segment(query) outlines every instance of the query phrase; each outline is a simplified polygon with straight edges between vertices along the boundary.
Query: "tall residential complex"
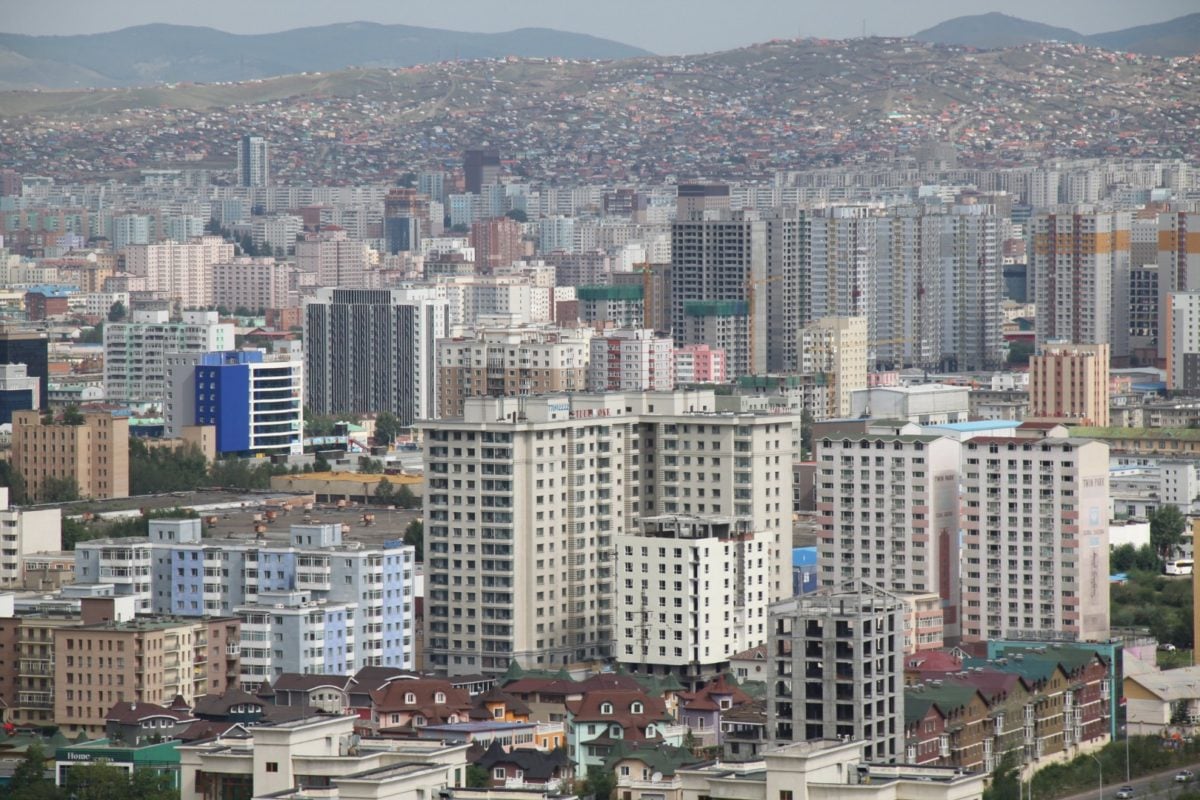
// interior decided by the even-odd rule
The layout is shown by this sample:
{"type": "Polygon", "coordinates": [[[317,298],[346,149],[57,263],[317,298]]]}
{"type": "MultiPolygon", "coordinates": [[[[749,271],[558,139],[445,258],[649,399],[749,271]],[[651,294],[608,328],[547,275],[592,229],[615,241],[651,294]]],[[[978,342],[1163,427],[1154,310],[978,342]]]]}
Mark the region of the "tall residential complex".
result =
{"type": "Polygon", "coordinates": [[[768,646],[767,735],[773,745],[820,740],[854,740],[866,743],[863,751],[866,761],[899,763],[904,760],[903,639],[905,606],[899,597],[859,579],[771,606],[768,646]]]}
{"type": "Polygon", "coordinates": [[[261,349],[222,352],[169,354],[167,358],[170,374],[169,390],[164,399],[165,435],[175,438],[183,437],[183,427],[197,425],[215,426],[216,453],[246,455],[301,452],[303,441],[303,362],[289,357],[268,357],[261,349]]]}
{"type": "Polygon", "coordinates": [[[332,229],[326,228],[319,233],[310,235],[296,244],[296,261],[300,272],[315,274],[317,285],[323,287],[336,287],[350,289],[367,287],[368,247],[365,242],[349,238],[347,232],[340,228],[332,229]]]}
{"type": "Polygon", "coordinates": [[[129,439],[129,420],[124,411],[119,414],[106,410],[84,410],[78,425],[69,420],[59,423],[46,423],[38,411],[18,411],[13,414],[11,464],[26,480],[26,494],[44,501],[47,489],[56,482],[73,481],[80,497],[98,499],[127,497],[129,493],[128,449],[129,439]]]}
{"type": "Polygon", "coordinates": [[[805,263],[807,226],[805,212],[796,209],[780,208],[763,211],[709,211],[676,221],[672,228],[672,329],[677,345],[708,344],[725,348],[731,374],[740,375],[795,368],[796,331],[807,321],[805,300],[807,296],[805,263]],[[724,320],[738,346],[704,337],[716,323],[704,323],[699,320],[711,316],[724,320]]]}
{"type": "Polygon", "coordinates": [[[578,305],[578,318],[580,323],[597,328],[650,327],[644,323],[645,317],[644,290],[641,285],[581,285],[576,287],[576,298],[578,305]]]}
{"type": "Polygon", "coordinates": [[[872,343],[881,339],[880,330],[885,321],[884,315],[871,315],[877,300],[877,282],[881,276],[877,264],[877,235],[879,220],[874,210],[867,206],[835,206],[815,211],[809,226],[807,247],[808,295],[801,294],[798,299],[808,310],[807,319],[826,317],[866,317],[868,321],[868,338],[872,343]]]}
{"type": "Polygon", "coordinates": [[[467,397],[532,395],[583,391],[586,387],[588,356],[588,338],[568,331],[518,328],[503,330],[480,330],[474,338],[441,339],[437,345],[437,418],[461,417],[467,397]]]}
{"type": "Polygon", "coordinates": [[[42,552],[58,551],[62,549],[61,526],[62,513],[60,508],[27,509],[11,508],[9,504],[9,487],[0,487],[0,588],[20,585],[23,579],[24,558],[32,554],[42,552]]]}
{"type": "Polygon", "coordinates": [[[1030,221],[1032,248],[1028,266],[1035,291],[1033,299],[1037,306],[1036,335],[1039,346],[1054,340],[1085,344],[1110,344],[1112,358],[1126,358],[1129,353],[1129,304],[1124,292],[1113,288],[1129,286],[1131,220],[1128,212],[1097,210],[1089,206],[1057,208],[1036,214],[1030,221]]]}
{"type": "Polygon", "coordinates": [[[1109,378],[1110,349],[1108,344],[1085,345],[1062,342],[1047,342],[1042,345],[1040,353],[1030,358],[1029,403],[1028,419],[1089,426],[1107,427],[1109,423],[1109,378]]]}
{"type": "Polygon", "coordinates": [[[106,398],[113,402],[135,403],[144,402],[161,403],[167,393],[170,377],[166,362],[167,353],[197,353],[232,350],[234,345],[234,326],[230,323],[220,323],[217,312],[203,311],[184,311],[180,321],[172,321],[167,311],[134,310],[128,322],[106,324],[104,328],[104,379],[106,398]]]}
{"type": "Polygon", "coordinates": [[[276,261],[272,258],[238,258],[212,265],[213,304],[232,310],[242,308],[254,311],[298,305],[291,282],[297,268],[292,264],[276,261]]]}
{"type": "Polygon", "coordinates": [[[450,327],[447,301],[434,297],[434,290],[358,290],[325,287],[306,302],[304,334],[307,406],[315,413],[325,415],[346,412],[391,412],[406,426],[417,420],[432,417],[437,407],[436,341],[446,336],[450,327]]]}
{"type": "Polygon", "coordinates": [[[823,414],[815,414],[817,418],[846,418],[851,414],[851,396],[854,391],[867,388],[868,348],[868,325],[865,317],[831,317],[818,319],[799,330],[798,357],[798,371],[803,374],[822,374],[826,378],[828,405],[823,414]]]}
{"type": "MultiPolygon", "coordinates": [[[[611,658],[615,631],[627,609],[622,595],[641,591],[631,578],[614,573],[616,538],[636,530],[639,519],[666,515],[736,517],[746,530],[767,533],[775,554],[764,554],[764,598],[776,600],[787,592],[779,553],[790,534],[794,417],[719,411],[712,391],[468,399],[463,418],[423,423],[428,488],[425,505],[427,664],[454,674],[504,671],[512,659],[529,668],[611,658]]],[[[724,628],[723,617],[704,621],[724,628]]]]}
{"type": "Polygon", "coordinates": [[[507,217],[499,217],[476,221],[471,225],[470,238],[471,246],[475,248],[475,260],[477,272],[481,274],[490,274],[496,271],[510,266],[524,257],[524,247],[520,223],[507,217]]]}
{"type": "Polygon", "coordinates": [[[697,516],[675,514],[641,519],[639,528],[615,536],[618,595],[614,654],[617,661],[632,671],[669,674],[694,687],[729,668],[729,658],[766,641],[771,569],[781,552],[773,532],[753,529],[748,519],[713,515],[697,516]]]}
{"type": "Polygon", "coordinates": [[[410,188],[399,188],[390,190],[384,201],[383,229],[387,253],[392,253],[419,251],[421,241],[431,235],[430,216],[430,198],[410,188]]]}
{"type": "Polygon", "coordinates": [[[146,288],[163,298],[178,301],[184,308],[205,308],[213,305],[214,277],[213,265],[232,261],[235,247],[218,236],[205,236],[185,242],[166,241],[155,244],[131,245],[125,249],[126,270],[132,274],[144,277],[146,288]]]}
{"type": "Polygon", "coordinates": [[[1109,636],[1109,471],[1108,446],[1101,442],[1069,438],[976,438],[962,443],[963,530],[962,589],[964,641],[1029,638],[1101,641],[1109,636]]]}
{"type": "Polygon", "coordinates": [[[942,436],[868,432],[827,436],[815,440],[820,582],[823,587],[836,587],[852,580],[861,580],[898,593],[936,593],[940,599],[947,635],[956,636],[959,629],[959,506],[958,475],[961,448],[958,440],[942,436]]]}
{"type": "Polygon", "coordinates": [[[370,665],[413,667],[414,608],[413,549],[406,545],[379,547],[343,542],[341,524],[293,524],[286,541],[248,541],[244,538],[201,539],[201,520],[153,520],[149,536],[84,542],[76,551],[76,578],[79,585],[114,583],[117,596],[132,597],[139,613],[169,614],[178,617],[235,616],[241,620],[240,651],[240,681],[252,688],[284,672],[346,674],[370,665]]]}
{"type": "Polygon", "coordinates": [[[245,135],[239,140],[237,154],[237,169],[238,185],[244,187],[265,187],[269,185],[270,179],[269,156],[269,145],[266,139],[259,136],[245,135]]]}
{"type": "MultiPolygon", "coordinates": [[[[1200,212],[1192,211],[1173,210],[1159,215],[1157,221],[1157,264],[1159,299],[1159,326],[1167,325],[1167,299],[1172,293],[1181,292],[1200,291],[1200,212]]],[[[1158,354],[1160,358],[1167,358],[1169,342],[1159,327],[1158,354]]]]}
{"type": "Polygon", "coordinates": [[[590,341],[590,354],[587,366],[587,389],[591,392],[618,391],[668,391],[674,388],[674,347],[671,338],[658,336],[653,330],[640,328],[624,328],[595,334],[590,341]]]}

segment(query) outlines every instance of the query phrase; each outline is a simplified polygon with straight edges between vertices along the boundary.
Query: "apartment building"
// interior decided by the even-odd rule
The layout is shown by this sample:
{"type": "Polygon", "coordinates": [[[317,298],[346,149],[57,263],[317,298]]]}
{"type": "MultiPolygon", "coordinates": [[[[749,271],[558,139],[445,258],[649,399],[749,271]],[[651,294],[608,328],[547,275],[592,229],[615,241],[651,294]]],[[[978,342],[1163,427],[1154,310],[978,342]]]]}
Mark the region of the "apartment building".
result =
{"type": "Polygon", "coordinates": [[[170,377],[169,390],[163,399],[166,436],[181,439],[185,427],[208,424],[215,428],[216,452],[220,454],[301,453],[303,441],[303,361],[285,355],[269,356],[262,350],[247,349],[227,352],[167,354],[166,361],[170,377]]]}
{"type": "Polygon", "coordinates": [[[1179,292],[1192,292],[1200,290],[1200,212],[1175,209],[1158,215],[1157,222],[1157,252],[1158,324],[1158,358],[1166,358],[1169,354],[1168,347],[1171,340],[1160,331],[1168,321],[1167,303],[1169,295],[1179,292]]]}
{"type": "Polygon", "coordinates": [[[285,672],[347,673],[371,665],[413,668],[415,613],[414,551],[405,545],[376,548],[343,542],[340,524],[292,525],[286,542],[248,542],[244,539],[202,539],[200,520],[152,520],[149,537],[82,542],[76,549],[76,582],[81,585],[111,583],[117,596],[135,596],[139,613],[169,614],[176,617],[235,616],[241,619],[241,682],[247,686],[256,686],[285,672]]]}
{"type": "Polygon", "coordinates": [[[695,383],[710,383],[719,384],[727,382],[728,377],[725,354],[723,350],[705,345],[688,345],[674,350],[675,385],[683,386],[695,383]]]}
{"type": "Polygon", "coordinates": [[[83,733],[93,738],[104,734],[107,713],[116,702],[146,702],[167,706],[179,695],[190,705],[202,694],[219,694],[238,685],[240,622],[237,618],[210,618],[195,620],[148,617],[113,619],[111,612],[101,621],[95,617],[106,616],[92,610],[91,605],[112,607],[111,599],[85,600],[82,624],[54,629],[54,718],[66,735],[83,733]]]}
{"type": "Polygon", "coordinates": [[[867,389],[868,344],[868,325],[865,317],[827,317],[816,320],[800,329],[798,335],[797,354],[799,373],[804,374],[824,374],[828,388],[829,407],[815,417],[819,419],[849,417],[851,413],[851,399],[853,391],[867,389]]]}
{"type": "Polygon", "coordinates": [[[899,598],[864,581],[852,581],[837,589],[822,589],[815,594],[798,597],[773,605],[770,610],[771,633],[768,640],[767,729],[772,745],[823,740],[866,742],[862,753],[868,762],[899,763],[904,762],[903,655],[900,643],[905,605],[899,598]]]}
{"type": "Polygon", "coordinates": [[[540,328],[517,328],[513,329],[482,329],[473,337],[440,340],[437,345],[438,363],[438,418],[461,416],[467,397],[535,395],[585,390],[589,349],[587,333],[540,328]]]}
{"type": "Polygon", "coordinates": [[[645,320],[644,288],[639,285],[577,285],[576,290],[576,298],[578,302],[578,316],[580,323],[597,328],[637,328],[648,327],[645,320]]]}
{"type": "Polygon", "coordinates": [[[1109,422],[1109,374],[1110,348],[1108,344],[1083,345],[1064,342],[1048,342],[1043,344],[1041,352],[1030,357],[1029,400],[1028,419],[1107,428],[1109,422]]]}
{"type": "Polygon", "coordinates": [[[186,308],[205,308],[213,305],[213,264],[230,262],[234,256],[234,245],[217,236],[203,236],[186,242],[166,241],[155,244],[132,244],[125,248],[126,272],[145,278],[145,288],[163,299],[176,301],[186,308]]]}
{"type": "Polygon", "coordinates": [[[515,262],[524,258],[525,252],[521,224],[514,220],[506,217],[475,221],[471,226],[470,243],[475,249],[477,270],[482,274],[490,274],[497,270],[509,267],[515,262]]]}
{"type": "Polygon", "coordinates": [[[84,410],[81,422],[45,423],[38,411],[18,411],[13,413],[11,463],[25,478],[27,495],[34,498],[42,498],[50,481],[74,480],[80,497],[98,499],[127,497],[129,493],[128,447],[129,420],[125,413],[105,410],[84,410]]]}
{"type": "Polygon", "coordinates": [[[237,258],[230,261],[217,263],[212,266],[213,286],[213,304],[232,310],[242,308],[256,311],[269,308],[280,308],[296,305],[295,280],[296,266],[283,262],[277,262],[272,258],[237,258]]]}
{"type": "Polygon", "coordinates": [[[344,289],[365,289],[368,285],[369,248],[365,242],[350,238],[347,231],[337,226],[325,227],[319,234],[311,234],[296,244],[296,262],[300,272],[315,275],[316,285],[322,287],[336,287],[344,289]]]}
{"type": "Polygon", "coordinates": [[[19,727],[48,727],[55,724],[54,700],[55,696],[55,663],[54,632],[57,628],[79,624],[77,617],[48,612],[18,616],[14,616],[12,600],[13,596],[9,595],[6,602],[0,597],[0,610],[5,612],[0,618],[0,640],[3,644],[4,664],[0,666],[0,697],[6,705],[5,720],[19,727]]]}
{"type": "Polygon", "coordinates": [[[104,375],[105,397],[111,401],[121,403],[161,403],[168,390],[169,375],[166,364],[167,353],[198,353],[231,350],[234,346],[234,324],[220,322],[216,311],[184,311],[180,321],[172,321],[167,311],[134,310],[129,322],[107,324],[104,328],[104,375]]]}
{"type": "Polygon", "coordinates": [[[326,415],[344,412],[391,412],[406,426],[418,419],[432,417],[437,408],[436,342],[450,332],[447,301],[435,297],[433,290],[365,290],[322,288],[305,305],[304,350],[307,406],[315,413],[326,415]]]}
{"type": "Polygon", "coordinates": [[[895,593],[938,594],[946,634],[952,638],[959,632],[959,495],[958,478],[961,444],[945,436],[898,434],[878,427],[865,433],[826,436],[815,441],[820,585],[828,590],[852,580],[864,581],[895,593]]]}
{"type": "Polygon", "coordinates": [[[1050,341],[1067,341],[1079,344],[1110,344],[1112,358],[1123,359],[1129,355],[1129,305],[1113,288],[1129,286],[1131,220],[1128,212],[1102,211],[1090,206],[1059,207],[1034,215],[1030,222],[1032,246],[1028,267],[1037,307],[1036,336],[1039,346],[1050,341]]]}
{"type": "Polygon", "coordinates": [[[963,536],[962,581],[962,637],[965,642],[1012,638],[1040,638],[1098,642],[1109,636],[1108,530],[1109,504],[1108,446],[1102,442],[1071,438],[1031,438],[977,437],[962,443],[963,536]]]}
{"type": "Polygon", "coordinates": [[[590,341],[590,354],[587,366],[587,389],[591,392],[616,391],[671,391],[675,386],[674,363],[674,346],[671,338],[658,336],[652,329],[632,328],[597,333],[590,341]]]}
{"type": "Polygon", "coordinates": [[[35,509],[19,509],[9,507],[9,487],[0,487],[0,587],[11,587],[23,584],[25,558],[33,554],[62,550],[61,529],[61,508],[35,509]]]}
{"type": "Polygon", "coordinates": [[[619,617],[616,621],[614,654],[618,662],[633,672],[670,674],[693,688],[728,669],[730,657],[766,641],[770,569],[780,554],[772,532],[751,530],[749,521],[727,516],[668,515],[641,519],[637,530],[615,536],[619,617]]]}
{"type": "MultiPolygon", "coordinates": [[[[423,423],[428,486],[425,507],[427,663],[452,674],[505,671],[512,660],[532,668],[599,660],[612,656],[619,574],[614,575],[615,538],[631,530],[639,518],[678,514],[745,517],[750,530],[768,532],[777,547],[789,535],[794,417],[718,411],[713,392],[648,392],[514,398],[473,398],[466,401],[463,417],[423,423]]],[[[771,561],[763,591],[771,600],[783,596],[790,584],[778,558],[771,561]]]]}

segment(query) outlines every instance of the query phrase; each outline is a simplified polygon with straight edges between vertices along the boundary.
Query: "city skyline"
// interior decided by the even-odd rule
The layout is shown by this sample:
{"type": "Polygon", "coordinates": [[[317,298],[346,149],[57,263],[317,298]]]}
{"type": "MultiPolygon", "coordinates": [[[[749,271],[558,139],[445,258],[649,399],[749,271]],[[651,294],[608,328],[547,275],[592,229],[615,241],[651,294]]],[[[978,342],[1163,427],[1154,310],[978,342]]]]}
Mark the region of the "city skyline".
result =
{"type": "Polygon", "coordinates": [[[852,14],[811,4],[785,4],[772,0],[754,0],[734,6],[702,0],[700,14],[695,4],[669,0],[648,6],[623,0],[594,8],[535,0],[501,8],[473,0],[456,4],[451,12],[446,6],[407,7],[377,0],[354,0],[336,5],[267,0],[250,6],[222,0],[202,5],[131,0],[112,7],[57,0],[35,4],[4,1],[5,33],[37,35],[68,35],[97,33],[151,23],[205,26],[239,34],[269,33],[289,29],[360,21],[492,33],[527,27],[550,28],[608,38],[662,54],[695,53],[735,48],[776,38],[810,37],[847,38],[863,35],[906,36],[955,17],[997,11],[1044,24],[1070,28],[1086,35],[1169,20],[1197,10],[1190,0],[1156,0],[1135,7],[1109,0],[1094,3],[1074,0],[1049,6],[1027,0],[997,6],[993,2],[930,0],[916,9],[876,0],[867,0],[852,14]],[[641,18],[645,24],[629,25],[627,19],[641,18]]]}

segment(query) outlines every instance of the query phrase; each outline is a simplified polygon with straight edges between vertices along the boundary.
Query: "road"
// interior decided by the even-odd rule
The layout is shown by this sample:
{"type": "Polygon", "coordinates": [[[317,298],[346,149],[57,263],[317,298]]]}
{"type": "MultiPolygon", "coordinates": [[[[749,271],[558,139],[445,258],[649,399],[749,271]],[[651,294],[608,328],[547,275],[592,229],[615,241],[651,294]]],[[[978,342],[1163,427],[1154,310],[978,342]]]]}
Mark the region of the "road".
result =
{"type": "MultiPolygon", "coordinates": [[[[1189,769],[1200,775],[1200,762],[1137,778],[1127,784],[1123,781],[1112,784],[1104,784],[1104,800],[1116,800],[1116,793],[1123,785],[1131,785],[1134,790],[1134,800],[1168,800],[1186,791],[1196,792],[1200,788],[1200,784],[1197,780],[1184,784],[1174,782],[1174,775],[1182,769],[1189,769]]],[[[1099,790],[1073,795],[1062,800],[1101,800],[1099,790]]]]}

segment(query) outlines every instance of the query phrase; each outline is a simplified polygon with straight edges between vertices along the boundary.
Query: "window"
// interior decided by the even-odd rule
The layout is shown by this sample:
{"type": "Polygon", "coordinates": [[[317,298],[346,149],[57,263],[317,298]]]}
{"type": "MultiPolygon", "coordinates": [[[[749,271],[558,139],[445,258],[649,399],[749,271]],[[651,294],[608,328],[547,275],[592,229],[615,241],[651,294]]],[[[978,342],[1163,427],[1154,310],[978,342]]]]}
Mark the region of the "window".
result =
{"type": "Polygon", "coordinates": [[[414,693],[409,692],[405,694],[405,704],[416,704],[416,698],[414,693]]]}
{"type": "Polygon", "coordinates": [[[600,708],[600,712],[605,715],[611,715],[613,712],[613,705],[608,702],[604,702],[600,708]]]}
{"type": "Polygon", "coordinates": [[[278,762],[266,762],[266,772],[271,773],[276,773],[279,771],[279,767],[278,762]]]}
{"type": "Polygon", "coordinates": [[[643,713],[644,707],[640,701],[636,701],[631,704],[630,709],[630,713],[635,714],[639,714],[643,713]]]}
{"type": "Polygon", "coordinates": [[[494,770],[493,775],[496,780],[503,780],[506,778],[505,769],[502,767],[496,767],[494,770]]]}
{"type": "Polygon", "coordinates": [[[446,695],[442,692],[437,692],[435,695],[435,702],[439,704],[444,704],[446,701],[446,695]]]}
{"type": "Polygon", "coordinates": [[[793,800],[793,792],[790,790],[780,790],[779,795],[779,800],[793,800]]]}

